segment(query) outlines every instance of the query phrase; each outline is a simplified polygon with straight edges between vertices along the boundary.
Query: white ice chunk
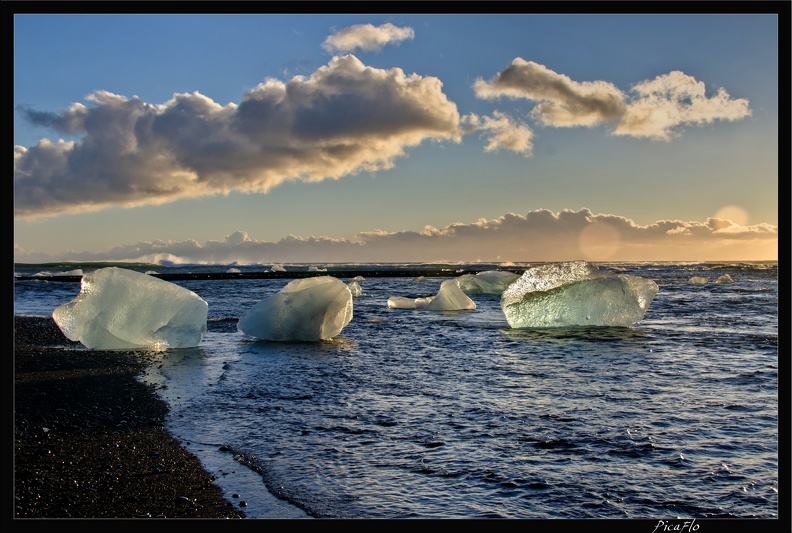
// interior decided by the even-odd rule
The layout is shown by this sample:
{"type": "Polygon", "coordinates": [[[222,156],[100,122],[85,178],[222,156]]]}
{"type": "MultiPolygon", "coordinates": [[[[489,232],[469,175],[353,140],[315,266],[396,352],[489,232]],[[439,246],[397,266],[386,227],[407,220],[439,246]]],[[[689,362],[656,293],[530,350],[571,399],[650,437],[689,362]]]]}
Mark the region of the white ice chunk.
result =
{"type": "Polygon", "coordinates": [[[431,302],[434,297],[433,296],[413,298],[394,296],[388,299],[387,304],[389,308],[406,309],[423,309],[431,302]]]}
{"type": "Polygon", "coordinates": [[[734,281],[732,277],[728,274],[724,274],[714,280],[714,283],[734,283],[734,281]]]}
{"type": "Polygon", "coordinates": [[[277,293],[260,301],[240,319],[237,326],[239,331],[246,335],[270,341],[316,341],[336,337],[351,320],[353,315],[353,298],[349,287],[342,281],[331,276],[319,276],[291,281],[277,293]]]}
{"type": "Polygon", "coordinates": [[[403,309],[416,309],[416,299],[406,297],[398,296],[393,296],[388,298],[387,303],[388,308],[403,309]]]}
{"type": "Polygon", "coordinates": [[[425,297],[419,297],[414,300],[416,309],[423,309],[427,307],[433,300],[435,296],[429,296],[425,297]]]}
{"type": "Polygon", "coordinates": [[[496,295],[500,296],[503,292],[510,284],[518,279],[520,275],[507,271],[493,271],[483,271],[474,275],[470,274],[466,274],[457,278],[460,287],[465,294],[470,295],[484,294],[485,295],[496,295]]]}
{"type": "Polygon", "coordinates": [[[529,269],[502,293],[501,306],[511,328],[532,328],[578,326],[605,326],[628,327],[642,320],[648,307],[660,288],[654,281],[635,276],[630,276],[606,272],[584,261],[575,261],[543,265],[529,269]]]}
{"type": "Polygon", "coordinates": [[[80,342],[90,349],[182,348],[198,346],[207,328],[208,303],[196,294],[178,285],[140,272],[109,266],[83,275],[80,292],[75,299],[56,308],[51,315],[67,338],[80,342]]]}
{"type": "Polygon", "coordinates": [[[433,311],[447,311],[470,310],[476,309],[476,305],[461,289],[456,279],[451,279],[442,282],[439,291],[425,307],[426,310],[433,311]]]}
{"type": "Polygon", "coordinates": [[[285,272],[286,270],[284,267],[278,264],[273,264],[271,268],[271,271],[274,272],[285,272]]]}
{"type": "Polygon", "coordinates": [[[353,280],[348,283],[348,286],[353,297],[359,297],[363,295],[363,291],[362,288],[358,282],[354,280],[353,280]]]}
{"type": "Polygon", "coordinates": [[[708,280],[704,277],[698,276],[691,276],[693,277],[689,278],[688,283],[693,284],[706,284],[708,280]]]}

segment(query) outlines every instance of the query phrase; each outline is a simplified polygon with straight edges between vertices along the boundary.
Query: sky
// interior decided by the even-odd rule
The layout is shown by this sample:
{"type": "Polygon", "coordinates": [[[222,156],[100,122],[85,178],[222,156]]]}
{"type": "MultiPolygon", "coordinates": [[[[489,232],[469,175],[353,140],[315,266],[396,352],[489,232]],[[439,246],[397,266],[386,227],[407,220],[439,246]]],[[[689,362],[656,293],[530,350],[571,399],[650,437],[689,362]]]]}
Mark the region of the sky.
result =
{"type": "Polygon", "coordinates": [[[240,264],[426,262],[665,261],[745,261],[778,259],[778,41],[780,17],[776,14],[423,14],[419,13],[215,14],[13,14],[14,191],[14,262],[109,261],[240,264]]]}

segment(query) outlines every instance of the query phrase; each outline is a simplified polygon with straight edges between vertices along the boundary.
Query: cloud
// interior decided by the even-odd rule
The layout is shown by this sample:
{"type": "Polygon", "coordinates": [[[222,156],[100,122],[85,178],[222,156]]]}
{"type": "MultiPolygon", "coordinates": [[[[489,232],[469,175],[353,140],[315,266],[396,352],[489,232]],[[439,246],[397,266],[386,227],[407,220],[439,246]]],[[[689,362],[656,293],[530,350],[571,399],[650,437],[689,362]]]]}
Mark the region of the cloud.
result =
{"type": "Polygon", "coordinates": [[[719,120],[736,121],[751,115],[747,99],[734,99],[721,87],[714,96],[707,97],[704,84],[678,70],[634,85],[630,91],[635,94],[631,98],[612,84],[604,81],[578,82],[534,62],[516,58],[509,66],[487,82],[480,78],[475,81],[473,88],[477,96],[484,99],[494,99],[502,97],[519,98],[539,101],[530,114],[533,119],[545,126],[570,127],[605,125],[611,127],[613,134],[669,140],[678,135],[680,126],[708,124],[719,120]]]}
{"type": "Polygon", "coordinates": [[[463,117],[462,122],[465,126],[465,132],[480,131],[488,140],[484,150],[488,152],[496,152],[503,149],[520,153],[529,158],[533,152],[533,132],[530,127],[499,111],[495,111],[492,117],[482,117],[472,114],[463,117]]]}
{"type": "Polygon", "coordinates": [[[428,226],[421,231],[388,232],[377,230],[360,233],[355,240],[326,237],[301,237],[290,235],[276,242],[254,240],[244,231],[234,232],[223,241],[210,241],[202,245],[193,240],[176,242],[160,240],[113,248],[104,252],[66,253],[53,257],[29,256],[15,245],[15,262],[78,261],[127,261],[156,263],[163,260],[179,263],[229,264],[236,262],[242,264],[406,262],[540,262],[584,259],[594,261],[714,261],[753,260],[778,260],[778,227],[765,224],[743,227],[728,220],[711,218],[704,222],[661,221],[645,226],[638,225],[628,218],[610,214],[595,214],[584,208],[577,211],[566,210],[556,213],[541,209],[522,215],[510,213],[494,219],[483,219],[470,223],[454,223],[440,229],[428,226]]]}
{"type": "Polygon", "coordinates": [[[377,26],[370,24],[360,24],[347,27],[334,33],[326,38],[322,46],[329,53],[353,51],[358,48],[365,51],[378,51],[388,44],[399,44],[405,40],[413,40],[415,31],[409,27],[398,27],[390,23],[377,26]]]}
{"type": "Polygon", "coordinates": [[[90,105],[76,104],[58,115],[21,110],[32,123],[57,128],[62,134],[82,134],[78,141],[42,141],[30,148],[14,147],[15,217],[34,217],[99,210],[112,205],[128,207],[238,191],[263,193],[287,180],[318,181],[391,168],[396,158],[405,156],[405,150],[427,140],[460,142],[459,115],[456,105],[447,99],[437,78],[406,74],[397,68],[387,70],[367,67],[352,55],[336,57],[309,77],[297,76],[286,82],[270,78],[245,94],[240,104],[220,105],[200,93],[178,94],[164,104],[156,105],[99,90],[86,98],[90,105]]]}

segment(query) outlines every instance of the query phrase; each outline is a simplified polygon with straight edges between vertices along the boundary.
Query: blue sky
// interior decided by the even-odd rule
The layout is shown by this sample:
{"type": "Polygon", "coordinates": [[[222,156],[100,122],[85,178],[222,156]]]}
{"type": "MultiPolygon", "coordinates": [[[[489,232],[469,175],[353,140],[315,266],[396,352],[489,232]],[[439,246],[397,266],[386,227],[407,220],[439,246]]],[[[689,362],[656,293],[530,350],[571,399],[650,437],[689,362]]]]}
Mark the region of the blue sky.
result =
{"type": "Polygon", "coordinates": [[[189,15],[15,14],[14,19],[14,253],[16,262],[109,260],[244,263],[424,261],[555,261],[579,259],[644,261],[777,260],[778,190],[778,18],[775,14],[629,15],[461,15],[441,14],[189,15]]]}

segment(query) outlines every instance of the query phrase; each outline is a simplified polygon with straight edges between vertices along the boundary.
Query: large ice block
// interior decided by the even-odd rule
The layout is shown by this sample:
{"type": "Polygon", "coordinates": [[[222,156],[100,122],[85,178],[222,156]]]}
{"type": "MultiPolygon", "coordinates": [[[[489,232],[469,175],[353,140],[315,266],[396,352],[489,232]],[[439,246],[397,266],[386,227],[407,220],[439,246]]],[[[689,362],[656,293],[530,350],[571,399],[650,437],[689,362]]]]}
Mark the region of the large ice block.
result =
{"type": "Polygon", "coordinates": [[[475,295],[479,294],[488,295],[496,295],[500,296],[507,287],[513,282],[519,279],[520,275],[507,271],[489,270],[491,271],[483,271],[476,274],[465,274],[457,278],[460,287],[465,294],[470,295],[475,295]]]}
{"type": "Polygon", "coordinates": [[[608,326],[629,327],[643,319],[646,311],[659,289],[654,281],[640,277],[611,273],[600,269],[584,261],[548,264],[528,269],[504,291],[501,297],[501,306],[511,328],[534,328],[580,326],[608,326]]]}
{"type": "Polygon", "coordinates": [[[260,301],[241,317],[237,326],[239,331],[243,334],[265,340],[276,341],[315,341],[329,339],[338,335],[351,320],[353,315],[353,297],[349,287],[342,281],[331,276],[319,276],[301,279],[290,282],[277,293],[260,301]]]}
{"type": "Polygon", "coordinates": [[[207,326],[208,304],[196,294],[178,285],[136,271],[115,267],[107,267],[83,275],[80,292],[75,299],[56,308],[51,315],[67,338],[80,342],[89,349],[183,348],[196,346],[201,342],[207,326]]]}
{"type": "Polygon", "coordinates": [[[456,279],[442,281],[438,292],[424,308],[429,311],[445,311],[472,310],[476,309],[476,305],[461,289],[456,279]]]}

